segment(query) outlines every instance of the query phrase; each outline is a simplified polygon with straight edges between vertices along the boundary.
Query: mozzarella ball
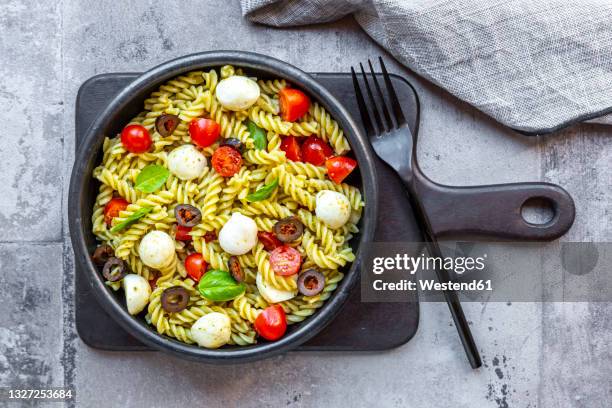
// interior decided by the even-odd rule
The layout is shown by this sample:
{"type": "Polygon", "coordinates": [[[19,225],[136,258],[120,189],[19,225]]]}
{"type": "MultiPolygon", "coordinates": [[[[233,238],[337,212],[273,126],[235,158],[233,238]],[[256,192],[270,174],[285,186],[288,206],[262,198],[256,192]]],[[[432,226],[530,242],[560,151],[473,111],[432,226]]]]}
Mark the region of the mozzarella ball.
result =
{"type": "Polygon", "coordinates": [[[226,252],[232,255],[241,255],[250,251],[257,244],[257,226],[254,220],[239,213],[234,213],[221,229],[218,237],[221,248],[226,252]]]}
{"type": "Polygon", "coordinates": [[[207,166],[206,157],[192,145],[188,144],[176,148],[169,153],[168,158],[168,170],[182,180],[191,180],[201,176],[207,166]]]}
{"type": "Polygon", "coordinates": [[[223,313],[213,312],[200,317],[191,327],[191,336],[201,347],[210,348],[212,349],[221,347],[229,342],[231,334],[231,322],[229,317],[223,313]]]}
{"type": "MultiPolygon", "coordinates": [[[[261,273],[257,273],[256,280],[256,285],[259,292],[266,301],[270,303],[277,303],[291,299],[297,295],[297,289],[294,291],[290,291],[280,290],[271,286],[265,282],[263,278],[261,273]]],[[[297,274],[295,274],[290,277],[297,280],[297,274]]]]}
{"type": "Polygon", "coordinates": [[[329,190],[321,190],[316,196],[316,206],[315,210],[316,216],[324,222],[329,227],[334,229],[342,227],[349,219],[351,214],[351,207],[348,199],[344,194],[329,190]]]}
{"type": "Polygon", "coordinates": [[[175,255],[175,247],[174,240],[166,233],[162,231],[151,231],[143,237],[140,243],[138,251],[142,262],[147,266],[157,269],[169,265],[175,255]]]}
{"type": "Polygon", "coordinates": [[[260,95],[260,90],[258,85],[256,82],[249,78],[242,76],[235,75],[220,81],[216,88],[216,97],[223,107],[229,110],[236,111],[246,110],[256,102],[260,95]]]}
{"type": "Polygon", "coordinates": [[[123,284],[128,312],[132,315],[135,315],[141,312],[147,305],[151,294],[151,289],[148,281],[141,276],[136,274],[128,274],[123,279],[123,284]]]}

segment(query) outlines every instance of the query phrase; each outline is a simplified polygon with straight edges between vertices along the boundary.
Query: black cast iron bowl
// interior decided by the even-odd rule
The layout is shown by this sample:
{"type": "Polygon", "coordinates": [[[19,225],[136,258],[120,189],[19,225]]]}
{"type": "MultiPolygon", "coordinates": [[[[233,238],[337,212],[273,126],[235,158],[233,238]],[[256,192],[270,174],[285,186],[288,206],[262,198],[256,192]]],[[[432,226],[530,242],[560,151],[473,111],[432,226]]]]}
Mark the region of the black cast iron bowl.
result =
{"type": "Polygon", "coordinates": [[[188,359],[211,363],[228,363],[253,361],[288,351],[309,340],[330,323],[340,310],[359,277],[361,248],[373,240],[377,210],[377,187],[374,160],[369,147],[358,126],[340,103],[308,74],[285,62],[259,54],[237,51],[216,51],[188,55],[162,64],[141,75],[116,96],[90,127],[76,154],[70,182],[68,201],[69,225],[76,266],[86,277],[97,300],[109,315],[113,318],[128,332],[142,342],[154,348],[188,359]],[[259,78],[283,78],[306,92],[328,110],[341,126],[347,136],[359,165],[357,173],[351,175],[350,182],[362,190],[366,204],[360,227],[360,233],[351,240],[356,257],[335,292],[315,314],[303,322],[289,326],[286,335],[275,343],[262,340],[256,345],[243,347],[234,346],[213,350],[182,343],[166,336],[160,335],[143,320],[144,313],[138,316],[131,316],[127,311],[122,291],[116,293],[107,287],[90,257],[97,244],[92,231],[92,209],[100,184],[92,178],[92,171],[100,163],[102,144],[105,136],[115,137],[129,120],[142,110],[144,99],[167,80],[190,71],[217,68],[226,64],[241,67],[259,78]]]}

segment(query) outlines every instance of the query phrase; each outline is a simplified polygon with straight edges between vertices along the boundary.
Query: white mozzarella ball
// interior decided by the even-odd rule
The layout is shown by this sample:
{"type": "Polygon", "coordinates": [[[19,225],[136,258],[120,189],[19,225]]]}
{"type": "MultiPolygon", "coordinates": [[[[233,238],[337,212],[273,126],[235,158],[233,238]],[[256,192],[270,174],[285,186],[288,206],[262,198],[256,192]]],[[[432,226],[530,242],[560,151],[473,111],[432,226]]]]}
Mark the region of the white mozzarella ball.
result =
{"type": "Polygon", "coordinates": [[[213,312],[200,317],[191,327],[191,336],[201,347],[210,348],[212,349],[221,347],[229,342],[231,334],[231,322],[229,317],[223,313],[213,312]]]}
{"type": "Polygon", "coordinates": [[[207,166],[206,157],[194,146],[189,144],[185,144],[171,151],[168,156],[168,170],[182,180],[191,180],[201,176],[207,166]]]}
{"type": "Polygon", "coordinates": [[[223,107],[229,110],[236,111],[246,110],[256,102],[260,95],[260,90],[258,85],[256,82],[249,78],[242,76],[235,75],[220,81],[216,88],[216,97],[223,107]]]}
{"type": "Polygon", "coordinates": [[[316,207],[315,212],[317,217],[322,220],[325,224],[334,229],[342,227],[349,219],[351,214],[351,208],[349,200],[344,194],[329,190],[321,190],[316,196],[316,207]]]}
{"type": "Polygon", "coordinates": [[[232,255],[241,255],[250,251],[257,244],[257,226],[254,220],[239,213],[234,213],[221,229],[218,237],[221,248],[226,252],[232,255]]]}
{"type": "MultiPolygon", "coordinates": [[[[271,286],[265,282],[263,278],[261,273],[257,273],[256,280],[256,285],[259,292],[266,301],[270,303],[277,303],[291,299],[297,295],[297,289],[294,291],[290,291],[280,290],[271,286]]],[[[295,274],[290,277],[297,280],[297,274],[295,274]]]]}
{"type": "Polygon", "coordinates": [[[135,315],[141,312],[147,305],[151,294],[151,289],[148,281],[141,276],[136,274],[127,274],[123,279],[123,284],[128,312],[132,315],[135,315]]]}
{"type": "Polygon", "coordinates": [[[174,240],[166,233],[162,231],[151,231],[144,236],[141,241],[138,250],[140,258],[145,265],[157,269],[166,266],[170,263],[175,255],[175,247],[174,240]]]}

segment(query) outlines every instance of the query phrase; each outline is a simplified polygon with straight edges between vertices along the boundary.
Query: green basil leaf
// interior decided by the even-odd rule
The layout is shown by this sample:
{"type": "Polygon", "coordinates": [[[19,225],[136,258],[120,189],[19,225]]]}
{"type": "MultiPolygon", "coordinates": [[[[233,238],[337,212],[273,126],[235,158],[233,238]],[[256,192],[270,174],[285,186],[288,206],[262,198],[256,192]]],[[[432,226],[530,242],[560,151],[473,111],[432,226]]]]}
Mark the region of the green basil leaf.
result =
{"type": "Polygon", "coordinates": [[[198,283],[198,292],[204,297],[212,301],[229,301],[239,296],[245,292],[246,288],[245,283],[238,283],[231,275],[228,271],[216,270],[212,270],[205,273],[198,283]]]}
{"type": "Polygon", "coordinates": [[[252,202],[261,201],[269,198],[278,185],[278,178],[269,183],[265,185],[246,197],[247,201],[252,202]]]}
{"type": "Polygon", "coordinates": [[[170,173],[166,167],[159,165],[147,165],[141,170],[136,179],[136,184],[135,188],[140,191],[147,193],[153,193],[162,187],[168,178],[170,173]]]}
{"type": "Polygon", "coordinates": [[[120,231],[152,211],[153,207],[142,207],[120,223],[112,227],[110,231],[113,233],[120,231]]]}
{"type": "Polygon", "coordinates": [[[262,150],[266,148],[267,142],[267,138],[265,133],[263,129],[256,125],[253,121],[249,120],[248,123],[248,129],[253,140],[255,149],[262,150]]]}

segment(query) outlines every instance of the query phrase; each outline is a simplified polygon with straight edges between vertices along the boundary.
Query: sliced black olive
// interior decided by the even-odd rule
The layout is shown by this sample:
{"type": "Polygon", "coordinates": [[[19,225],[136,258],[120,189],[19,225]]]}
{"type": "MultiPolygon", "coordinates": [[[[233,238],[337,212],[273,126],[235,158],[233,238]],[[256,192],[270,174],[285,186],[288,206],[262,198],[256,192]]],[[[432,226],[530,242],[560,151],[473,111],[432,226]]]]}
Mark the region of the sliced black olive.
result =
{"type": "Polygon", "coordinates": [[[202,217],[201,213],[199,209],[191,205],[186,204],[182,204],[175,207],[175,216],[179,225],[186,227],[194,227],[200,222],[202,217]]]}
{"type": "Polygon", "coordinates": [[[221,146],[228,146],[233,148],[238,151],[238,152],[243,153],[244,146],[242,142],[239,139],[235,138],[227,138],[222,141],[221,146]]]}
{"type": "Polygon", "coordinates": [[[291,216],[281,220],[277,222],[274,226],[274,232],[280,241],[286,243],[294,241],[298,239],[303,233],[304,227],[301,221],[295,216],[291,216]]]}
{"type": "Polygon", "coordinates": [[[298,276],[297,285],[299,292],[305,296],[314,296],[320,293],[323,289],[325,285],[325,276],[321,273],[314,269],[310,269],[303,272],[298,276]]]}
{"type": "Polygon", "coordinates": [[[171,313],[175,313],[179,312],[183,310],[187,307],[190,297],[188,291],[184,288],[180,286],[174,286],[163,290],[161,297],[161,305],[163,309],[167,312],[171,313]]]}
{"type": "Polygon", "coordinates": [[[229,269],[232,276],[238,283],[242,282],[244,279],[244,275],[241,266],[237,257],[232,255],[229,259],[228,264],[229,269]]]}
{"type": "Polygon", "coordinates": [[[96,265],[100,266],[104,265],[109,258],[114,256],[114,250],[108,244],[104,244],[97,247],[94,252],[92,256],[92,260],[96,265]]]}
{"type": "Polygon", "coordinates": [[[126,268],[125,264],[121,259],[114,257],[109,257],[103,267],[102,273],[105,279],[111,282],[115,282],[121,280],[126,274],[126,268]]]}
{"type": "Polygon", "coordinates": [[[175,115],[169,114],[163,114],[156,118],[155,125],[157,131],[162,137],[166,137],[172,135],[172,134],[178,125],[180,121],[179,117],[175,115]]]}

